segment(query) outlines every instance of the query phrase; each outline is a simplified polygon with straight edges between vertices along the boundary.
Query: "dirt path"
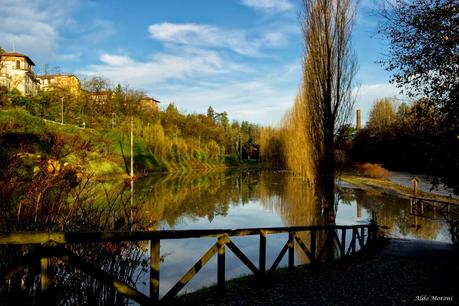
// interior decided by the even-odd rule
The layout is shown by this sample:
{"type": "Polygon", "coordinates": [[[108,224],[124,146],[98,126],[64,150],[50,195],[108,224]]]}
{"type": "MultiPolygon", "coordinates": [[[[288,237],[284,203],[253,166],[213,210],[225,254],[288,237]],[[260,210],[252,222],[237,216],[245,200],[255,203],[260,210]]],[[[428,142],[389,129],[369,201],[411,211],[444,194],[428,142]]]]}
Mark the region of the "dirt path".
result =
{"type": "Polygon", "coordinates": [[[459,304],[459,287],[456,282],[459,275],[459,266],[458,255],[451,244],[435,242],[391,239],[377,247],[344,259],[328,264],[314,267],[308,266],[296,267],[293,272],[283,269],[277,271],[272,278],[262,281],[253,276],[246,277],[228,282],[226,292],[222,295],[217,295],[215,288],[206,289],[180,297],[173,302],[178,305],[409,305],[413,304],[422,305],[455,305],[459,304]]]}
{"type": "MultiPolygon", "coordinates": [[[[339,177],[338,185],[345,187],[356,187],[364,189],[370,189],[379,191],[398,196],[403,198],[407,198],[413,195],[413,189],[399,184],[388,179],[384,179],[370,178],[356,175],[352,173],[345,173],[339,177]]],[[[453,197],[449,197],[433,193],[420,190],[417,195],[423,197],[449,202],[455,203],[459,204],[459,199],[453,197]]]]}

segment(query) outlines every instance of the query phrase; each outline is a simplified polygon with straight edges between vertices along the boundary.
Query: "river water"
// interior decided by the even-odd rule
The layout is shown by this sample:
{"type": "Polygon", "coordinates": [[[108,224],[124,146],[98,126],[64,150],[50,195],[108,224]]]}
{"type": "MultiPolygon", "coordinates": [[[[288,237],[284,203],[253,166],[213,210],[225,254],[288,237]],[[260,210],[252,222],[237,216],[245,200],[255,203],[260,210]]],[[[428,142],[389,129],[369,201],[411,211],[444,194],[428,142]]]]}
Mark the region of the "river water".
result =
{"type": "MultiPolygon", "coordinates": [[[[146,215],[152,215],[150,222],[152,229],[228,229],[322,224],[321,208],[316,205],[311,191],[301,178],[286,172],[250,171],[239,171],[213,172],[206,175],[199,175],[191,173],[178,176],[147,178],[135,184],[134,201],[138,201],[146,215]]],[[[336,217],[336,224],[367,224],[373,218],[384,228],[387,236],[401,238],[432,240],[450,242],[449,225],[444,219],[433,220],[420,218],[410,215],[409,200],[379,192],[347,187],[341,187],[337,194],[336,217]]],[[[161,254],[165,260],[161,263],[160,283],[161,294],[165,293],[204,253],[216,240],[210,239],[161,240],[161,254]]],[[[184,288],[183,292],[193,290],[216,282],[216,257],[184,288]]],[[[257,265],[259,237],[234,237],[235,242],[252,261],[257,265]]],[[[287,235],[268,235],[267,259],[268,267],[275,259],[287,238],[287,235]]],[[[227,279],[251,273],[231,252],[227,252],[227,279]]],[[[303,264],[307,259],[298,251],[294,262],[303,264]]],[[[287,265],[286,255],[280,266],[287,265]]]]}
{"type": "MultiPolygon", "coordinates": [[[[139,180],[130,186],[124,182],[113,181],[103,183],[106,197],[125,203],[116,209],[125,210],[133,230],[228,229],[322,224],[321,207],[317,205],[310,189],[301,178],[290,173],[256,170],[221,170],[205,173],[199,172],[150,176],[139,180]]],[[[374,218],[389,237],[432,240],[450,242],[449,225],[444,218],[421,218],[410,214],[409,200],[380,192],[364,190],[341,184],[336,194],[336,225],[367,224],[374,218]]],[[[148,295],[149,287],[149,246],[147,241],[136,244],[94,246],[89,252],[86,246],[80,246],[75,250],[105,270],[117,274],[120,278],[148,295]]],[[[192,238],[194,239],[161,240],[160,294],[164,295],[215,242],[216,238],[192,238]]],[[[103,288],[88,279],[79,278],[77,272],[59,266],[56,279],[63,300],[72,301],[77,304],[87,302],[85,295],[91,292],[95,304],[104,304],[100,300],[115,302],[113,292],[103,288]],[[74,294],[80,291],[85,292],[81,297],[74,294]]],[[[188,292],[216,283],[217,269],[216,256],[211,260],[180,293],[188,292]]],[[[258,266],[259,236],[232,237],[234,242],[254,264],[258,266]]],[[[267,268],[274,261],[287,239],[287,234],[268,235],[267,244],[267,268]]],[[[226,252],[226,279],[237,277],[251,272],[230,252],[226,252]]],[[[307,259],[296,247],[295,264],[306,263],[307,259]]],[[[116,224],[127,223],[118,217],[113,223],[116,231],[116,224]]],[[[284,256],[281,267],[287,265],[287,256],[284,256]]],[[[25,288],[21,294],[30,294],[30,289],[25,288]]],[[[96,193],[92,198],[103,199],[100,194],[96,193]]],[[[37,279],[34,284],[36,290],[37,279]]]]}

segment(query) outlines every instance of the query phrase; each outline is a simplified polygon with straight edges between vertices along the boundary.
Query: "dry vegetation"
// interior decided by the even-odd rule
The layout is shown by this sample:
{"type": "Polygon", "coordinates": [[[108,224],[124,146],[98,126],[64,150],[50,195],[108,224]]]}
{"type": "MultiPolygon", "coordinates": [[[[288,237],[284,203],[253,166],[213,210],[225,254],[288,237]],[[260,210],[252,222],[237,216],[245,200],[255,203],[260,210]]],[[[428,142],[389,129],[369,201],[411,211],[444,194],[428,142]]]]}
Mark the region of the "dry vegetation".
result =
{"type": "Polygon", "coordinates": [[[377,164],[368,163],[364,163],[362,164],[358,164],[357,163],[356,168],[360,175],[362,175],[366,177],[373,178],[388,179],[390,175],[389,171],[385,169],[381,166],[377,164]]]}
{"type": "Polygon", "coordinates": [[[262,140],[260,147],[262,160],[272,165],[282,165],[304,177],[313,188],[318,199],[325,208],[332,207],[334,200],[335,160],[334,154],[335,148],[335,136],[338,130],[346,121],[354,103],[352,91],[356,69],[356,61],[350,45],[352,29],[355,17],[355,11],[354,0],[304,0],[304,19],[303,30],[305,46],[305,52],[303,64],[303,82],[292,109],[283,120],[280,129],[264,129],[261,133],[262,140]],[[276,161],[269,161],[270,158],[280,158],[276,161]]]}

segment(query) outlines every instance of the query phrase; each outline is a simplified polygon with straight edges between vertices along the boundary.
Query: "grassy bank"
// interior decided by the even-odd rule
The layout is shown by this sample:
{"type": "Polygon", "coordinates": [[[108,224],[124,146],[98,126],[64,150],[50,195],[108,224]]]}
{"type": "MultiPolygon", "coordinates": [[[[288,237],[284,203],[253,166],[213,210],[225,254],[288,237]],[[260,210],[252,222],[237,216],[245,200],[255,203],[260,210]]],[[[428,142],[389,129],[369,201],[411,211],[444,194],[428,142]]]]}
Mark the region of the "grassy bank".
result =
{"type": "MultiPolygon", "coordinates": [[[[30,115],[27,111],[18,109],[0,111],[0,143],[1,147],[0,154],[2,161],[6,162],[19,154],[27,153],[34,157],[47,158],[59,161],[62,165],[67,164],[75,165],[81,168],[88,174],[99,177],[127,176],[130,169],[130,138],[117,129],[108,130],[84,129],[71,124],[62,124],[52,121],[43,120],[42,118],[30,115]]],[[[141,137],[135,135],[133,148],[135,173],[139,175],[154,172],[190,171],[194,169],[208,170],[217,167],[223,167],[227,165],[224,159],[213,159],[198,155],[193,157],[178,155],[159,156],[145,143],[141,137]]]]}

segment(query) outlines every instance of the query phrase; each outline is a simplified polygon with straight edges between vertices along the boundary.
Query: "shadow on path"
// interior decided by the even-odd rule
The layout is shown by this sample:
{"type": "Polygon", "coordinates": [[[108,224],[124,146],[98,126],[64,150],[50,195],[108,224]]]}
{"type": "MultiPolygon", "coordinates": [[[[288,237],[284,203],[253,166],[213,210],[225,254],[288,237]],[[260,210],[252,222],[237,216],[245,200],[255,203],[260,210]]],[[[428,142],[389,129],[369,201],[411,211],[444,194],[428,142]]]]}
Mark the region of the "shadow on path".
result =
{"type": "Polygon", "coordinates": [[[293,272],[283,269],[278,270],[271,279],[259,280],[253,275],[227,282],[225,294],[218,295],[215,288],[204,289],[197,292],[182,296],[175,300],[175,304],[214,305],[409,305],[413,304],[422,305],[457,305],[459,301],[459,287],[456,282],[459,277],[459,256],[451,244],[427,241],[390,239],[360,253],[331,263],[317,266],[300,266],[295,268],[293,272]]]}

